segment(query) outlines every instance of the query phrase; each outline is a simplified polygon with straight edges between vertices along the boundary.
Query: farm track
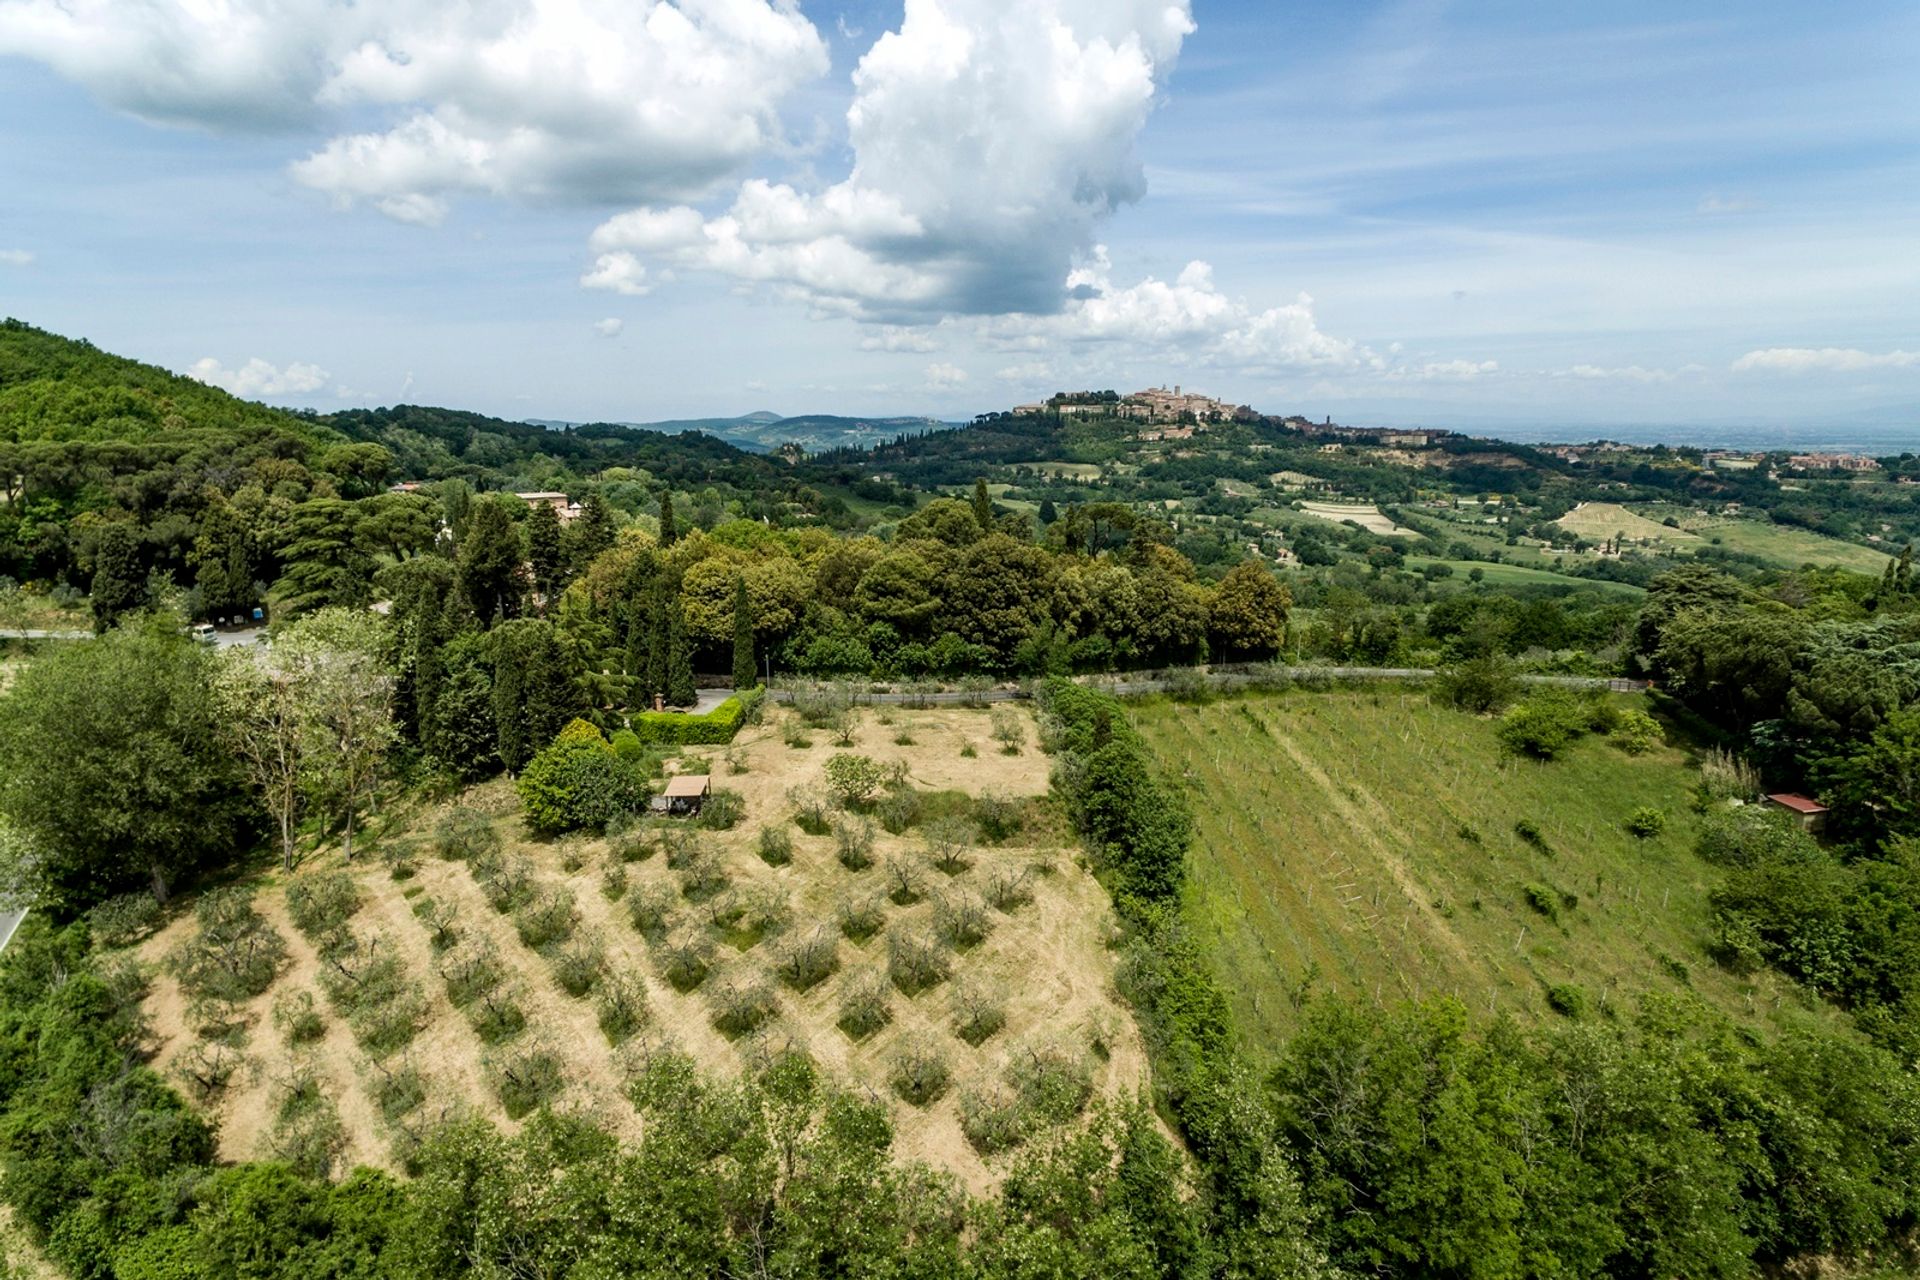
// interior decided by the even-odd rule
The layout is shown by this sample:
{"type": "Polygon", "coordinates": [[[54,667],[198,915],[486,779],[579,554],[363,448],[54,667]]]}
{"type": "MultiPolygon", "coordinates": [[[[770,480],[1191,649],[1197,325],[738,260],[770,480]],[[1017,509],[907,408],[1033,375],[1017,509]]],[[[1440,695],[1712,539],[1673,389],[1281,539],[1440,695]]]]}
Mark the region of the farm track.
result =
{"type": "MultiPolygon", "coordinates": [[[[1259,675],[1238,671],[1213,671],[1200,673],[1207,686],[1224,692],[1245,689],[1279,678],[1307,682],[1318,680],[1417,681],[1435,677],[1435,669],[1337,666],[1279,666],[1267,668],[1259,675]]],[[[858,704],[910,706],[947,706],[1005,702],[1032,698],[1030,687],[1004,686],[982,690],[948,690],[924,692],[860,692],[853,696],[858,704]]],[[[1171,677],[1142,673],[1130,678],[1126,674],[1071,677],[1075,682],[1122,697],[1150,695],[1172,691],[1179,682],[1171,677]]],[[[1648,689],[1648,682],[1612,677],[1521,675],[1521,683],[1616,692],[1639,692],[1648,689]]],[[[776,687],[769,692],[775,702],[792,703],[798,690],[776,687]]]]}

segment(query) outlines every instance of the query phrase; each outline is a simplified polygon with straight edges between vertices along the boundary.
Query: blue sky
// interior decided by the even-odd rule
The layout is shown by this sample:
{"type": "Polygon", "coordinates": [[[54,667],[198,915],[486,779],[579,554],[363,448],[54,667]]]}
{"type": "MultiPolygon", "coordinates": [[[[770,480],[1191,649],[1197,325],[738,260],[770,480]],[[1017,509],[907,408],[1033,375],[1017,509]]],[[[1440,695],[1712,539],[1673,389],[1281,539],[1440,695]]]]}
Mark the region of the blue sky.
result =
{"type": "Polygon", "coordinates": [[[0,0],[0,311],[278,403],[328,408],[409,399],[517,416],[636,419],[752,411],[970,414],[1067,388],[1179,382],[1269,409],[1354,421],[1468,426],[1904,422],[1920,430],[1920,12],[1907,4],[1792,5],[1282,4],[1163,0],[921,0],[912,5],[783,5],[765,0],[486,0],[455,25],[429,0],[389,0],[377,18],[328,0],[232,0],[219,23],[165,0],[0,0]]]}

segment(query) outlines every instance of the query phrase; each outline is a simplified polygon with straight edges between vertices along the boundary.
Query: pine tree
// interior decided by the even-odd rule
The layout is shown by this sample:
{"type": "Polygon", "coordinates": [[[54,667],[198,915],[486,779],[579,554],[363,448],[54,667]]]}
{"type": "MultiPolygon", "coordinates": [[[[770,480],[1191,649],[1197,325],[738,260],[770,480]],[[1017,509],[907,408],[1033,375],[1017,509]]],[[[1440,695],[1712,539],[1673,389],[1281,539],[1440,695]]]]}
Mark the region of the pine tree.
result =
{"type": "Polygon", "coordinates": [[[660,503],[659,518],[659,544],[662,548],[671,547],[677,540],[678,536],[673,507],[671,490],[662,492],[660,503]]]}
{"type": "Polygon", "coordinates": [[[95,632],[103,634],[125,614],[140,607],[146,600],[145,576],[139,564],[137,542],[132,528],[123,521],[104,526],[94,553],[95,567],[90,590],[95,632]]]}
{"type": "Polygon", "coordinates": [[[993,512],[991,500],[984,477],[978,477],[975,483],[972,499],[973,514],[982,531],[991,531],[993,524],[993,512]]]}
{"type": "Polygon", "coordinates": [[[754,653],[754,627],[744,575],[736,575],[733,604],[733,683],[737,692],[748,689],[756,685],[756,671],[754,653]]]}
{"type": "Polygon", "coordinates": [[[543,610],[552,608],[565,584],[566,557],[558,513],[545,501],[534,504],[526,528],[527,558],[533,573],[536,588],[543,598],[543,610]]]}
{"type": "Polygon", "coordinates": [[[580,514],[571,531],[573,537],[575,565],[583,569],[601,554],[612,547],[616,540],[616,530],[611,512],[598,492],[590,492],[583,502],[580,514]]]}
{"type": "Polygon", "coordinates": [[[698,701],[691,661],[691,647],[685,634],[683,606],[676,595],[669,608],[668,660],[667,664],[665,698],[668,704],[677,707],[692,706],[698,701]]]}

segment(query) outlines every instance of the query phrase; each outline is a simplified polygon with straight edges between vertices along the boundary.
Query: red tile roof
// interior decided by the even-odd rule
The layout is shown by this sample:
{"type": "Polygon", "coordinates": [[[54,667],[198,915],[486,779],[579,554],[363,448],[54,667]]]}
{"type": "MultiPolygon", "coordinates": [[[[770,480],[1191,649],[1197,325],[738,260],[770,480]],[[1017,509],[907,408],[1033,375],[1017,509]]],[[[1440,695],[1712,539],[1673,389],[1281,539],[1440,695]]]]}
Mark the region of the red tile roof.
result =
{"type": "Polygon", "coordinates": [[[1767,795],[1766,800],[1801,814],[1816,814],[1828,812],[1828,807],[1798,793],[1780,793],[1767,795]]]}

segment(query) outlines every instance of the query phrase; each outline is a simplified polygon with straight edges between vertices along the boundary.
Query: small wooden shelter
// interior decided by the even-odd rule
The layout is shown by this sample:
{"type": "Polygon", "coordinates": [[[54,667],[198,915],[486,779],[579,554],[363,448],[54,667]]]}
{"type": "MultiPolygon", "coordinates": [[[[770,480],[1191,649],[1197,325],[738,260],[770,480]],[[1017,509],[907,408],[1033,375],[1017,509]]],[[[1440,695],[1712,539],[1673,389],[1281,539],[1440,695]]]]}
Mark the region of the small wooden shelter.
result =
{"type": "Polygon", "coordinates": [[[698,815],[711,789],[711,775],[696,775],[679,775],[667,779],[663,798],[666,802],[667,813],[674,815],[698,815]]]}
{"type": "Polygon", "coordinates": [[[1810,833],[1817,833],[1824,827],[1829,808],[1806,796],[1795,793],[1776,793],[1765,796],[1768,804],[1793,814],[1803,829],[1810,833]]]}

